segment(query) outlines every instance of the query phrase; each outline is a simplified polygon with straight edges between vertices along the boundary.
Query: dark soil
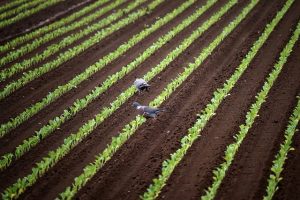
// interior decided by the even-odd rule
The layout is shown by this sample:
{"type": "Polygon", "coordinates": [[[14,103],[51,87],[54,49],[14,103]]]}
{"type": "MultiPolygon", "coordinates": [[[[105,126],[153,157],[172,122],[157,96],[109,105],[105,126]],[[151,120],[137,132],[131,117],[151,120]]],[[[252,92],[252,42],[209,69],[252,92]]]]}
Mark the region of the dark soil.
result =
{"type": "MultiPolygon", "coordinates": [[[[221,86],[231,75],[270,21],[282,7],[285,1],[281,0],[272,1],[262,0],[240,25],[229,35],[191,76],[161,105],[167,110],[156,119],[149,119],[136,132],[115,154],[112,158],[86,185],[77,195],[76,199],[138,199],[161,171],[161,163],[173,152],[180,147],[180,141],[197,119],[196,115],[209,103],[214,91],[221,86]]],[[[212,170],[223,162],[222,158],[227,145],[233,142],[233,135],[238,132],[240,124],[244,123],[246,113],[278,58],[279,54],[291,36],[300,18],[300,2],[296,1],[275,29],[231,92],[217,110],[217,115],[211,119],[197,140],[177,167],[160,194],[159,199],[198,199],[212,182],[212,170]]],[[[259,116],[242,144],[217,194],[216,199],[261,199],[265,193],[268,178],[274,157],[278,150],[290,115],[296,103],[296,97],[300,92],[300,54],[300,41],[295,48],[270,92],[260,111],[259,116]]],[[[20,199],[53,199],[68,186],[72,184],[75,177],[82,173],[83,168],[94,159],[121,130],[129,122],[135,118],[136,114],[131,105],[134,100],[148,105],[183,69],[190,62],[219,34],[226,25],[236,17],[249,1],[241,1],[199,38],[164,70],[150,82],[151,86],[150,93],[136,94],[123,105],[66,156],[53,167],[22,195],[20,199]]],[[[145,23],[150,25],[159,17],[163,16],[185,1],[179,0],[168,0],[151,13],[111,35],[101,42],[58,68],[33,81],[0,102],[0,122],[4,123],[11,118],[16,116],[26,108],[39,101],[58,86],[66,83],[89,66],[144,29],[145,23]]],[[[84,109],[41,142],[29,152],[16,161],[0,174],[0,192],[20,178],[31,172],[31,168],[50,150],[56,149],[70,133],[74,133],[87,121],[95,116],[103,107],[108,105],[138,77],[142,76],[154,67],[186,37],[228,1],[221,0],[197,20],[151,56],[135,70],[131,72],[84,109]]],[[[109,76],[118,71],[123,66],[129,63],[161,36],[207,1],[200,0],[169,23],[140,42],[122,56],[72,90],[12,131],[6,136],[0,139],[0,156],[11,151],[24,140],[54,117],[59,115],[78,98],[82,98],[109,76]]],[[[296,150],[290,153],[275,199],[296,199],[300,195],[299,136],[296,132],[293,145],[296,150]]],[[[50,17],[45,10],[40,12],[36,18],[28,18],[33,25],[50,17]]],[[[17,33],[23,26],[15,24],[5,35],[17,33]]],[[[57,12],[61,12],[65,5],[50,8],[57,12]]],[[[43,50],[45,45],[27,56],[43,50]]],[[[23,25],[29,27],[28,23],[25,18],[23,25]]]]}

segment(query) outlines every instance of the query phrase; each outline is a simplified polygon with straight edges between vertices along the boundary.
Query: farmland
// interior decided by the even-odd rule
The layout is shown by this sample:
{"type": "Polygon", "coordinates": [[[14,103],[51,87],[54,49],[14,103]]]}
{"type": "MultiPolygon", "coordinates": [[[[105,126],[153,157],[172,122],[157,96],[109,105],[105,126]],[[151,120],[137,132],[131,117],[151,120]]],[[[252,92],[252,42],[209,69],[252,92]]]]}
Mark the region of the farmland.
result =
{"type": "Polygon", "coordinates": [[[1,0],[0,5],[0,192],[3,199],[203,199],[298,199],[300,192],[299,142],[300,96],[300,0],[185,0],[49,0],[1,0]],[[132,107],[133,102],[165,109],[155,118],[145,118],[132,107]],[[133,84],[136,78],[144,78],[151,86],[149,91],[138,92],[133,84]]]}

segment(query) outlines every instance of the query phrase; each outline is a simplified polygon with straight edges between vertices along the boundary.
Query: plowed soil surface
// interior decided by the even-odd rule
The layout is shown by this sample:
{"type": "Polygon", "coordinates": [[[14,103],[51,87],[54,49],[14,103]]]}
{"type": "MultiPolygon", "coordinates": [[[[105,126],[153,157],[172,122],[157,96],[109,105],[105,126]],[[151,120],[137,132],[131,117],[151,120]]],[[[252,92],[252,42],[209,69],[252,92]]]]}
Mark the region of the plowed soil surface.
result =
{"type": "MultiPolygon", "coordinates": [[[[77,194],[75,199],[138,199],[161,172],[162,162],[180,147],[180,141],[197,119],[197,115],[210,101],[215,90],[223,85],[229,79],[265,28],[284,4],[285,0],[261,0],[247,16],[215,50],[161,106],[166,109],[155,119],[148,119],[133,135],[77,194]]],[[[233,137],[238,131],[240,125],[244,123],[246,114],[286,44],[289,40],[300,18],[300,1],[296,0],[276,27],[228,96],[220,105],[215,115],[208,123],[197,140],[174,171],[157,199],[180,200],[199,199],[212,182],[212,170],[222,163],[226,147],[234,141],[233,137]]],[[[274,158],[284,139],[283,135],[290,116],[297,103],[296,96],[300,95],[300,41],[297,41],[289,58],[278,78],[271,89],[267,99],[260,110],[259,115],[237,153],[217,193],[216,199],[232,200],[247,199],[262,199],[266,193],[267,181],[274,158]]],[[[84,167],[95,160],[95,156],[105,149],[113,137],[118,135],[125,125],[135,118],[138,113],[131,105],[135,101],[147,105],[160,94],[163,90],[207,46],[214,40],[229,23],[234,19],[251,0],[245,0],[237,3],[215,24],[197,39],[164,70],[150,81],[151,89],[147,92],[137,93],[119,108],[68,154],[52,167],[21,195],[20,199],[54,199],[82,173],[84,167]]],[[[207,20],[225,4],[228,0],[219,0],[193,23],[178,34],[131,72],[120,80],[81,111],[61,126],[23,156],[16,160],[6,169],[0,172],[0,193],[30,172],[49,151],[57,149],[71,133],[76,133],[81,126],[100,112],[103,107],[108,106],[119,94],[130,86],[136,78],[141,77],[157,65],[174,49],[198,27],[207,20]]],[[[38,102],[60,85],[64,84],[138,33],[182,4],[185,0],[167,0],[151,12],[110,35],[100,42],[62,65],[30,82],[0,101],[0,123],[4,124],[32,105],[38,102]]],[[[12,151],[25,140],[74,103],[76,99],[82,98],[107,78],[132,61],[152,44],[200,7],[205,4],[206,0],[198,0],[178,16],[141,41],[104,68],[21,124],[0,139],[0,156],[12,151]]],[[[67,0],[39,12],[21,21],[0,30],[0,44],[25,33],[70,15],[95,1],[76,0],[72,1],[67,0]],[[56,13],[57,17],[51,18],[56,13]]],[[[290,152],[282,175],[283,179],[280,183],[274,199],[296,200],[300,198],[300,136],[297,132],[292,143],[295,150],[290,152]]],[[[55,43],[71,34],[86,28],[88,25],[61,36],[39,47],[33,51],[4,66],[8,68],[12,65],[45,50],[48,45],[55,43]]],[[[60,54],[89,38],[95,33],[85,37],[29,69],[34,69],[54,59],[60,54]]],[[[8,83],[21,77],[23,71],[0,83],[0,92],[8,83]]],[[[128,5],[131,0],[102,16],[99,20],[128,5]]]]}

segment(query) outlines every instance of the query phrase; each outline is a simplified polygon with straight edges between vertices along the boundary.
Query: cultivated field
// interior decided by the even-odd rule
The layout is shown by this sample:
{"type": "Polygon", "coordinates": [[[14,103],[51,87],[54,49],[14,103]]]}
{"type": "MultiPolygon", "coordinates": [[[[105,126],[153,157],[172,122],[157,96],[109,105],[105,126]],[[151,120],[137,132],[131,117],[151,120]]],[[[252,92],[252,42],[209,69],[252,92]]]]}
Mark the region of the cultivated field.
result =
{"type": "Polygon", "coordinates": [[[300,0],[85,0],[0,0],[0,192],[3,199],[162,199],[174,200],[201,199],[235,200],[244,199],[262,199],[295,200],[300,198],[300,136],[298,131],[300,114],[300,0]],[[166,109],[156,118],[144,118],[132,105],[135,101],[142,104],[166,109]],[[133,84],[136,78],[143,78],[151,85],[150,90],[139,93],[133,84]]]}

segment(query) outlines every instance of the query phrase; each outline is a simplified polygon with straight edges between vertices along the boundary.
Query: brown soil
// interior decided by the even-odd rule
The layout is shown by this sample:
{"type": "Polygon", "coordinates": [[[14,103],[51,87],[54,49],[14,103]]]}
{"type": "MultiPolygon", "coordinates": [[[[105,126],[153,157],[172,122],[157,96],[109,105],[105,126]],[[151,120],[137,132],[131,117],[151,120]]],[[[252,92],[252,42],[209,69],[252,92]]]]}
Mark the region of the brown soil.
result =
{"type": "Polygon", "coordinates": [[[38,12],[23,19],[1,29],[0,30],[1,39],[0,37],[0,43],[3,43],[15,37],[31,31],[42,26],[49,24],[56,20],[58,20],[67,16],[74,12],[78,11],[79,10],[85,6],[90,4],[96,0],[85,0],[87,1],[79,0],[66,0],[61,2],[60,2],[44,9],[38,12]]]}
{"type": "MultiPolygon", "coordinates": [[[[77,199],[138,199],[152,181],[161,171],[161,163],[180,146],[180,140],[196,120],[196,115],[210,100],[214,91],[227,80],[262,32],[265,26],[283,6],[284,0],[271,1],[262,0],[239,26],[217,48],[212,54],[171,96],[162,106],[167,110],[155,120],[149,119],[116,153],[113,157],[77,195],[77,199]]],[[[272,69],[282,49],[290,37],[300,17],[300,2],[296,1],[276,28],[232,91],[230,96],[226,98],[217,111],[217,115],[209,122],[198,139],[175,170],[160,195],[159,199],[198,199],[212,182],[212,170],[221,163],[227,145],[233,142],[233,135],[237,133],[239,125],[244,122],[246,113],[253,102],[267,75],[272,69]]],[[[267,100],[260,111],[259,116],[240,148],[217,194],[217,199],[261,199],[264,194],[272,161],[283,139],[283,133],[290,115],[296,103],[296,95],[300,93],[300,76],[299,63],[300,42],[298,42],[282,72],[271,90],[267,100]]],[[[68,186],[72,183],[75,177],[82,173],[83,168],[95,158],[121,129],[136,116],[131,107],[132,102],[136,101],[147,104],[156,97],[171,80],[209,44],[249,1],[240,1],[225,16],[198,39],[162,72],[150,82],[151,92],[135,95],[94,131],[81,143],[52,168],[21,196],[21,199],[53,199],[68,186]]],[[[169,0],[149,14],[120,30],[65,64],[35,80],[0,102],[0,122],[3,123],[15,116],[27,107],[40,100],[50,91],[63,84],[143,29],[145,24],[152,24],[157,17],[163,16],[184,1],[180,0],[174,1],[169,0]]],[[[126,76],[83,110],[5,170],[0,174],[0,188],[0,192],[12,184],[20,177],[27,175],[39,160],[50,150],[56,149],[70,133],[76,132],[79,127],[111,102],[132,83],[136,77],[141,77],[157,64],[185,38],[228,1],[221,0],[194,23],[171,40],[137,68],[126,76]]],[[[9,152],[54,117],[59,115],[78,98],[82,98],[106,78],[130,62],[154,42],[206,1],[202,0],[136,45],[125,54],[81,84],[41,111],[0,140],[0,155],[9,152]]],[[[299,135],[295,135],[294,142],[295,151],[290,153],[283,175],[283,179],[275,198],[280,199],[296,199],[299,195],[295,190],[300,191],[299,166],[299,135]]],[[[34,52],[42,51],[47,46],[45,45],[34,52]]],[[[40,12],[41,18],[36,21],[41,21],[45,14],[40,12]]],[[[59,7],[54,10],[60,12],[59,7]]]]}

